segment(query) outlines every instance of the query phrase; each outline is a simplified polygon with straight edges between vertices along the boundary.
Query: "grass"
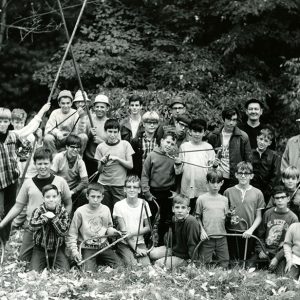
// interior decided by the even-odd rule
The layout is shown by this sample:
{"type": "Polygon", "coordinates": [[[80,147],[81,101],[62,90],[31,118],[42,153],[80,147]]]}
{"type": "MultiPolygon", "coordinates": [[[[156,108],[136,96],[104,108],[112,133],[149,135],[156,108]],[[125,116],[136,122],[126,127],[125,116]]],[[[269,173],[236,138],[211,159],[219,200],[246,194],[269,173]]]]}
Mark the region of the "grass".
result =
{"type": "Polygon", "coordinates": [[[0,300],[37,299],[117,299],[174,300],[197,299],[229,300],[236,299],[260,299],[300,299],[300,282],[283,277],[279,278],[264,271],[243,270],[238,268],[226,271],[218,268],[207,269],[202,267],[198,268],[191,266],[179,269],[172,272],[156,267],[144,267],[112,269],[108,267],[100,267],[99,272],[95,274],[84,274],[75,269],[68,273],[50,272],[45,271],[40,274],[33,272],[24,272],[25,268],[24,264],[17,261],[17,255],[21,240],[21,234],[17,231],[11,238],[6,251],[4,264],[1,268],[0,291],[0,300]]]}

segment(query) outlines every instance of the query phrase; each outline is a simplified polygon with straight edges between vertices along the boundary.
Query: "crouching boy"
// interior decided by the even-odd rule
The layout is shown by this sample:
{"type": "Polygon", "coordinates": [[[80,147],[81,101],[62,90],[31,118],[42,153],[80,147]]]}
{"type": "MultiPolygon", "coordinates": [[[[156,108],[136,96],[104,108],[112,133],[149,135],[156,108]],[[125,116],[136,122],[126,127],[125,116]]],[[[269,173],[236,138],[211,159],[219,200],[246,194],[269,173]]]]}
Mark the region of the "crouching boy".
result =
{"type": "Polygon", "coordinates": [[[168,248],[165,246],[158,247],[153,249],[150,253],[150,259],[156,260],[156,264],[163,265],[165,261],[167,268],[173,267],[177,267],[185,264],[187,260],[192,258],[193,253],[196,247],[200,240],[200,226],[197,221],[195,217],[189,214],[190,208],[189,206],[190,202],[189,198],[181,194],[175,194],[173,198],[173,205],[172,210],[174,214],[174,247],[168,248]]]}
{"type": "MultiPolygon", "coordinates": [[[[91,256],[109,244],[106,237],[100,238],[102,236],[107,235],[111,236],[117,234],[121,235],[120,232],[113,228],[112,220],[109,208],[101,203],[103,199],[103,189],[101,185],[97,184],[90,184],[88,187],[86,196],[89,203],[80,207],[75,211],[67,238],[66,243],[72,254],[74,260],[78,263],[83,259],[85,259],[91,256]],[[82,253],[79,252],[78,243],[83,243],[81,246],[82,253]]],[[[98,263],[108,265],[113,267],[119,264],[120,260],[113,250],[110,248],[96,256],[88,260],[84,263],[84,270],[87,271],[96,272],[98,263]]]]}
{"type": "Polygon", "coordinates": [[[31,260],[31,269],[41,272],[46,266],[61,269],[65,271],[69,270],[69,265],[66,257],[63,251],[62,246],[64,241],[64,237],[67,233],[69,228],[70,222],[69,214],[61,204],[58,188],[54,184],[50,184],[43,187],[42,191],[44,202],[41,206],[35,209],[29,223],[29,229],[33,232],[34,244],[33,252],[31,260]]]}

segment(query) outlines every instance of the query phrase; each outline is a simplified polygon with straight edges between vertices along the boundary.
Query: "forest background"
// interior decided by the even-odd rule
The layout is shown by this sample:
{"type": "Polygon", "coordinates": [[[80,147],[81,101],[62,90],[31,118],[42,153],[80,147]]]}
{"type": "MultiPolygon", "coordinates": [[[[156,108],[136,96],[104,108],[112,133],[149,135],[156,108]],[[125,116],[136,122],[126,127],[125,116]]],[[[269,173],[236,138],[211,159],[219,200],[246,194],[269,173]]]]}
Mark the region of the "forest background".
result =
{"type": "MultiPolygon", "coordinates": [[[[148,104],[155,102],[156,107],[166,117],[168,113],[167,105],[174,94],[179,94],[187,101],[189,110],[193,115],[206,118],[210,122],[220,122],[220,112],[226,104],[236,105],[241,111],[240,118],[244,118],[244,104],[247,99],[255,97],[265,101],[267,108],[263,116],[263,121],[271,124],[276,128],[279,142],[279,151],[283,148],[287,138],[299,132],[295,120],[300,114],[300,0],[245,0],[241,1],[225,0],[90,0],[87,5],[73,44],[73,50],[80,69],[84,88],[92,99],[98,92],[103,92],[110,96],[113,106],[114,115],[118,117],[126,114],[126,97],[133,93],[141,94],[148,104]]],[[[1,0],[0,47],[0,104],[11,108],[22,107],[28,111],[38,109],[47,99],[66,46],[66,39],[56,1],[44,0],[27,1],[1,0]]],[[[70,89],[73,93],[79,88],[71,58],[69,56],[62,70],[54,100],[59,89],[70,89]]],[[[62,3],[70,33],[73,29],[82,3],[81,0],[63,0],[62,3]]],[[[54,107],[58,104],[53,101],[54,107]]]]}

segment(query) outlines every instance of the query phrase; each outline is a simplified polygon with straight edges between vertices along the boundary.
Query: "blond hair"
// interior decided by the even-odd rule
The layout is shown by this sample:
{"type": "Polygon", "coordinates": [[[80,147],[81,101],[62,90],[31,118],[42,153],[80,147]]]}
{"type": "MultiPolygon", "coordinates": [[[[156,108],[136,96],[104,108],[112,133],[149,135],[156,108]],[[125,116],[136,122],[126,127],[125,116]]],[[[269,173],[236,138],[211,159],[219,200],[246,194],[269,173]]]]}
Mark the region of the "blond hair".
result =
{"type": "Polygon", "coordinates": [[[8,108],[0,107],[0,118],[3,119],[7,119],[11,120],[11,112],[8,108]]]}

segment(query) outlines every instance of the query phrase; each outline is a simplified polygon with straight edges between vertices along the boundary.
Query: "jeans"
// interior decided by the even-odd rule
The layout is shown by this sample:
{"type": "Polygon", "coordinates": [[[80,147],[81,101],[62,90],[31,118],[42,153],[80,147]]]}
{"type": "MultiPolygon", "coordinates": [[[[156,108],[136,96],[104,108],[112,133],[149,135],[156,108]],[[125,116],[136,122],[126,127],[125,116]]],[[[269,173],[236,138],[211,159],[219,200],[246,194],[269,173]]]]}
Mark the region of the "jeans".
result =
{"type": "MultiPolygon", "coordinates": [[[[134,252],[128,245],[123,243],[119,243],[117,246],[117,253],[121,258],[126,266],[131,266],[139,264],[141,264],[144,266],[150,265],[150,261],[148,256],[135,258],[134,252]]],[[[147,249],[145,244],[138,244],[138,248],[143,249],[147,249]]]]}
{"type": "Polygon", "coordinates": [[[31,261],[33,248],[34,248],[34,243],[33,234],[29,229],[25,229],[23,236],[22,244],[20,249],[19,256],[19,260],[23,261],[27,261],[27,262],[31,261]]]}
{"type": "Polygon", "coordinates": [[[114,206],[116,202],[117,202],[124,199],[125,198],[124,187],[122,186],[117,186],[103,185],[104,191],[103,195],[104,195],[102,203],[103,204],[109,207],[112,216],[114,206]]]}

